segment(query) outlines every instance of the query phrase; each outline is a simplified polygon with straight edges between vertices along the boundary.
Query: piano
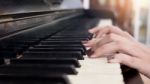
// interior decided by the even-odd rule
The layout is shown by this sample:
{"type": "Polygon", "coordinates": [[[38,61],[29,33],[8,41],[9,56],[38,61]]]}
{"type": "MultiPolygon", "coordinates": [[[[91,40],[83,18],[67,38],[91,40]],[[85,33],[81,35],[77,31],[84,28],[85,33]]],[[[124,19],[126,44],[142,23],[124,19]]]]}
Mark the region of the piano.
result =
{"type": "MultiPolygon", "coordinates": [[[[95,14],[95,12],[85,10],[81,7],[69,8],[71,7],[63,8],[62,3],[65,4],[68,0],[0,0],[0,84],[125,84],[121,69],[120,64],[111,64],[107,63],[107,58],[89,59],[86,55],[86,49],[81,42],[92,39],[92,34],[88,33],[88,29],[92,28],[97,25],[100,25],[100,21],[104,19],[109,19],[113,21],[114,25],[116,23],[112,20],[115,18],[111,14],[107,14],[103,17],[95,14]]],[[[107,23],[105,20],[105,24],[107,23]]]]}

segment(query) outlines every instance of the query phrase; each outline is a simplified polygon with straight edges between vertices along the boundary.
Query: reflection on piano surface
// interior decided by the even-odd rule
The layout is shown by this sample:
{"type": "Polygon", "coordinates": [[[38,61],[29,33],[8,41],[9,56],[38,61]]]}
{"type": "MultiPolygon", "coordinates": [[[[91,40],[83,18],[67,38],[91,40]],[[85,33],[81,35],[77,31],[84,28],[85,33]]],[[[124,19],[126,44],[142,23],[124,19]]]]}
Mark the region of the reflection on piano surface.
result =
{"type": "MultiPolygon", "coordinates": [[[[86,57],[86,48],[83,46],[81,41],[90,40],[92,35],[88,33],[88,29],[96,26],[100,19],[99,17],[95,18],[80,8],[72,9],[62,9],[58,6],[65,0],[6,0],[1,0],[0,6],[0,10],[2,10],[0,13],[0,84],[124,84],[123,79],[121,73],[120,64],[108,64],[106,58],[94,59],[90,59],[86,57]]],[[[104,17],[112,19],[112,16],[104,17]]]]}

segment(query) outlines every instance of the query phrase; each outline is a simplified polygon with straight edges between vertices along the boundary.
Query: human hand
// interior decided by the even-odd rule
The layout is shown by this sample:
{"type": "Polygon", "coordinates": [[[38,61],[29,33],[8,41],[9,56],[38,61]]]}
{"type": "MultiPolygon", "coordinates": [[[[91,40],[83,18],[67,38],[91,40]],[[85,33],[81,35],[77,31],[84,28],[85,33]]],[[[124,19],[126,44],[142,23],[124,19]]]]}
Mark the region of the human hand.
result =
{"type": "Polygon", "coordinates": [[[131,36],[127,33],[115,27],[107,27],[109,28],[98,29],[96,28],[89,31],[97,36],[96,37],[95,39],[90,41],[85,44],[86,46],[90,46],[91,48],[92,53],[90,54],[92,58],[102,57],[103,56],[107,56],[111,58],[111,59],[108,60],[108,62],[113,63],[120,63],[136,69],[140,71],[142,73],[149,77],[150,77],[150,66],[149,68],[150,61],[149,63],[150,59],[149,53],[150,55],[150,49],[142,44],[138,42],[131,36]]]}
{"type": "Polygon", "coordinates": [[[90,48],[90,50],[88,50],[88,53],[90,53],[89,55],[91,56],[91,52],[95,51],[97,47],[103,44],[104,43],[106,43],[110,41],[111,40],[107,40],[105,39],[105,41],[101,41],[101,40],[107,37],[109,38],[109,36],[107,35],[111,34],[115,34],[126,38],[133,41],[136,41],[133,37],[126,32],[121,30],[121,29],[115,26],[105,26],[101,27],[96,27],[92,29],[91,29],[88,31],[94,35],[94,38],[92,40],[85,42],[84,43],[85,46],[90,48]]]}

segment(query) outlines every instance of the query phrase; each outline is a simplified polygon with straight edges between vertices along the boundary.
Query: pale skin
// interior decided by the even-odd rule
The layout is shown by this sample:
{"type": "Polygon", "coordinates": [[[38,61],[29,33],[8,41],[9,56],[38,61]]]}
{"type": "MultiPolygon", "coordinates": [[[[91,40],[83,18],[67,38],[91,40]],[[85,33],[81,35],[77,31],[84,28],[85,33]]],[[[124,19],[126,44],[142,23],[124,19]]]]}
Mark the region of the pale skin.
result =
{"type": "Polygon", "coordinates": [[[86,42],[84,45],[91,48],[90,51],[92,52],[89,54],[91,58],[98,58],[104,56],[110,57],[112,59],[108,59],[108,62],[111,63],[118,63],[126,65],[132,68],[136,69],[141,73],[150,78],[150,48],[144,45],[137,41],[130,35],[126,32],[121,30],[120,28],[113,26],[107,26],[103,27],[97,27],[89,30],[90,33],[94,34],[94,38],[91,40],[86,42]]]}

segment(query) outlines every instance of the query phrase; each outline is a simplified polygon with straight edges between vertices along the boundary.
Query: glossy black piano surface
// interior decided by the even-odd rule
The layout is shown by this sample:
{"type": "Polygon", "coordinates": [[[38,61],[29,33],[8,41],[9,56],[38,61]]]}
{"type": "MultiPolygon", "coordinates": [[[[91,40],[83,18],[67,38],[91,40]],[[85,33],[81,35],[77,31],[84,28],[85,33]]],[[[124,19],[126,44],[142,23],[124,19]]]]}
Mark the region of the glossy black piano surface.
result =
{"type": "MultiPolygon", "coordinates": [[[[0,21],[0,84],[70,84],[70,80],[68,80],[67,75],[77,75],[78,73],[75,69],[81,67],[79,60],[84,60],[84,56],[86,53],[86,48],[82,45],[82,41],[89,40],[93,37],[87,30],[95,26],[101,18],[97,17],[90,16],[86,10],[86,12],[82,9],[62,9],[58,6],[64,1],[62,0],[6,0],[0,0],[0,11],[1,9],[0,16],[1,20],[0,21]],[[54,11],[53,7],[57,8],[54,11]]],[[[109,15],[104,18],[114,17],[109,15]]]]}

